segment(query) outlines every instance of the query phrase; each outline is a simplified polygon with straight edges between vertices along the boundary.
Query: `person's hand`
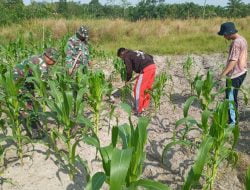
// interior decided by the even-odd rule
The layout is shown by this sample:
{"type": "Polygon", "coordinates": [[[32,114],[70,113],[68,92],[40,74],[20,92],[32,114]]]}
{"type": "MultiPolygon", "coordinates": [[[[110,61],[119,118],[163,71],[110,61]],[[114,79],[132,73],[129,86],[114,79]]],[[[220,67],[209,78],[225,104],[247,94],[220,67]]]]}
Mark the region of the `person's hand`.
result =
{"type": "Polygon", "coordinates": [[[92,66],[93,64],[92,60],[91,62],[90,60],[88,63],[88,66],[92,66]]]}
{"type": "Polygon", "coordinates": [[[219,90],[223,88],[224,88],[225,84],[223,80],[224,77],[222,75],[218,75],[220,76],[215,77],[216,81],[216,89],[219,90]]]}
{"type": "Polygon", "coordinates": [[[223,77],[220,73],[219,75],[215,75],[214,77],[216,81],[222,81],[223,77]]]}
{"type": "Polygon", "coordinates": [[[70,76],[73,72],[73,68],[71,68],[68,70],[68,73],[70,76]]]}

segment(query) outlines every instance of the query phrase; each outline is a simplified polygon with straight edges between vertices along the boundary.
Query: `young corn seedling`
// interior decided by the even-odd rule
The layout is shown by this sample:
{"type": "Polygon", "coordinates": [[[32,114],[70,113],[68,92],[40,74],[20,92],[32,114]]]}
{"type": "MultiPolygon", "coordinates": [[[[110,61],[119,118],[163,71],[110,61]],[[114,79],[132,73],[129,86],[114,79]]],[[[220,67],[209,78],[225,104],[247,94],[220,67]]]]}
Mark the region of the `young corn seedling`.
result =
{"type": "Polygon", "coordinates": [[[127,77],[126,73],[126,69],[125,65],[121,59],[117,58],[116,58],[114,59],[113,60],[113,64],[115,69],[118,74],[119,72],[122,81],[126,81],[126,75],[127,77]]]}
{"type": "Polygon", "coordinates": [[[17,154],[21,161],[22,163],[23,159],[23,146],[32,141],[26,136],[22,134],[23,130],[22,125],[20,121],[20,113],[25,111],[26,110],[25,101],[23,96],[20,96],[20,94],[22,83],[18,83],[14,81],[14,78],[12,70],[10,70],[5,73],[1,73],[0,78],[0,84],[1,90],[0,90],[2,93],[0,94],[1,98],[1,110],[6,114],[7,118],[7,123],[8,123],[12,133],[12,136],[6,136],[5,138],[10,140],[13,141],[17,149],[17,154]]]}
{"type": "MultiPolygon", "coordinates": [[[[182,68],[183,70],[184,75],[187,80],[189,84],[191,84],[193,79],[192,80],[192,75],[191,70],[194,63],[193,62],[192,58],[189,56],[188,57],[186,61],[185,61],[182,68]]],[[[191,86],[191,94],[192,92],[192,84],[191,86]]]]}
{"type": "Polygon", "coordinates": [[[209,132],[209,136],[210,136],[215,139],[210,153],[211,157],[207,165],[207,169],[206,174],[207,178],[206,181],[206,185],[204,185],[204,189],[212,189],[216,176],[219,166],[222,162],[222,161],[226,160],[233,165],[235,165],[238,159],[238,155],[237,154],[234,150],[236,144],[237,144],[239,137],[239,126],[237,125],[229,125],[228,122],[228,111],[230,104],[229,100],[225,100],[225,101],[218,104],[214,112],[213,113],[211,126],[209,132]]]}
{"type": "Polygon", "coordinates": [[[78,95],[78,91],[81,89],[85,89],[84,93],[83,94],[83,101],[88,99],[87,95],[88,91],[87,88],[89,84],[88,85],[89,76],[86,72],[85,74],[84,71],[85,67],[84,66],[80,66],[74,74],[74,76],[64,75],[65,79],[64,79],[66,84],[69,84],[69,88],[73,91],[74,101],[74,113],[75,111],[77,106],[76,103],[77,102],[76,99],[78,95]]]}
{"type": "Polygon", "coordinates": [[[89,121],[83,115],[84,108],[84,104],[82,100],[83,94],[85,93],[85,89],[80,89],[77,94],[76,101],[76,110],[74,110],[74,106],[73,99],[74,101],[74,96],[72,91],[66,90],[63,88],[63,84],[59,85],[54,81],[50,81],[48,82],[50,89],[50,94],[52,99],[47,99],[47,104],[51,111],[55,112],[54,116],[56,120],[57,120],[61,127],[60,129],[53,128],[50,135],[52,144],[52,147],[54,147],[54,150],[66,163],[65,167],[68,169],[69,173],[71,179],[73,179],[77,172],[76,165],[77,161],[81,163],[86,168],[87,168],[81,158],[77,155],[76,151],[77,147],[82,140],[83,136],[88,130],[91,125],[89,121]],[[56,139],[59,138],[61,142],[65,144],[65,149],[61,149],[57,148],[56,139]],[[84,128],[81,128],[74,132],[74,130],[77,125],[84,126],[84,128]]]}
{"type": "Polygon", "coordinates": [[[88,80],[89,88],[89,92],[88,101],[94,113],[94,130],[97,136],[98,136],[99,126],[100,115],[101,109],[103,105],[103,97],[105,94],[107,89],[107,85],[106,83],[104,74],[101,72],[93,72],[89,74],[89,82],[88,80]]]}
{"type": "Polygon", "coordinates": [[[220,165],[223,161],[227,160],[230,164],[235,165],[238,159],[238,156],[234,149],[239,137],[239,129],[237,125],[233,126],[228,124],[228,113],[229,103],[226,99],[225,101],[218,104],[215,109],[211,117],[211,123],[209,127],[209,134],[205,137],[204,137],[199,150],[195,163],[190,171],[186,180],[183,187],[184,190],[190,189],[198,183],[201,176],[203,172],[204,168],[206,168],[205,173],[205,184],[203,184],[203,189],[207,190],[207,189],[211,190],[215,181],[217,172],[220,165]]]}
{"type": "Polygon", "coordinates": [[[131,97],[132,89],[132,85],[133,84],[129,83],[125,85],[121,88],[120,87],[121,101],[126,103],[130,98],[131,97]]]}
{"type": "MultiPolygon", "coordinates": [[[[125,65],[121,59],[117,58],[115,58],[114,60],[113,58],[113,63],[115,70],[115,72],[119,74],[122,81],[126,81],[127,74],[126,73],[126,69],[125,65]]],[[[124,85],[121,89],[120,87],[121,99],[122,102],[126,102],[129,96],[131,96],[132,88],[131,84],[130,83],[126,85],[124,85]]]]}
{"type": "Polygon", "coordinates": [[[182,146],[192,146],[193,144],[188,138],[187,140],[187,135],[191,130],[195,129],[195,126],[199,124],[198,123],[193,117],[188,114],[190,107],[192,104],[197,98],[194,96],[192,96],[185,102],[183,110],[183,116],[185,117],[177,121],[175,125],[173,137],[172,138],[173,140],[164,147],[162,155],[162,163],[164,163],[164,157],[166,153],[171,147],[176,145],[178,144],[182,146]],[[177,130],[180,126],[184,126],[184,129],[182,130],[177,134],[178,131],[177,130]]]}
{"type": "Polygon", "coordinates": [[[176,139],[176,134],[174,134],[173,142],[169,143],[165,148],[163,154],[172,146],[176,144],[185,145],[193,145],[193,142],[187,139],[187,133],[192,130],[196,126],[200,128],[202,133],[201,139],[201,143],[198,149],[196,160],[187,177],[182,190],[188,190],[194,188],[196,188],[200,178],[204,172],[204,168],[206,168],[205,174],[206,172],[205,184],[203,185],[203,189],[212,189],[219,165],[225,160],[229,160],[229,163],[235,164],[237,160],[237,154],[234,149],[239,137],[239,130],[238,125],[228,125],[228,110],[230,102],[226,100],[217,104],[216,107],[209,106],[215,103],[215,99],[216,93],[213,92],[214,83],[212,75],[208,71],[207,77],[204,81],[201,78],[194,83],[195,89],[197,96],[191,96],[186,102],[184,106],[183,112],[184,118],[183,118],[176,122],[176,127],[183,125],[185,126],[184,130],[180,136],[180,139],[176,139]],[[190,107],[194,101],[199,101],[202,106],[201,121],[197,121],[192,117],[188,113],[190,107]]]}
{"type": "Polygon", "coordinates": [[[112,75],[110,75],[107,81],[107,90],[106,94],[108,98],[108,100],[112,102],[114,97],[113,96],[114,88],[112,84],[112,75]]]}
{"type": "Polygon", "coordinates": [[[233,126],[228,125],[228,111],[229,103],[226,99],[224,102],[218,104],[215,109],[210,111],[204,110],[201,115],[202,117],[200,122],[188,115],[188,110],[193,101],[194,101],[195,97],[190,97],[185,104],[184,109],[184,118],[176,122],[176,126],[183,124],[187,125],[180,140],[174,138],[174,141],[168,144],[163,151],[163,155],[171,147],[177,144],[187,146],[195,145],[191,141],[187,139],[185,135],[191,130],[193,126],[197,125],[202,131],[201,143],[198,147],[198,150],[195,162],[188,174],[185,182],[182,188],[184,190],[189,190],[193,188],[197,188],[197,185],[201,185],[199,181],[202,176],[206,176],[205,180],[205,184],[203,184],[203,189],[212,189],[214,181],[215,180],[219,165],[226,160],[230,163],[235,164],[238,158],[237,154],[234,149],[239,137],[239,129],[237,125],[233,126]]]}
{"type": "MultiPolygon", "coordinates": [[[[46,101],[48,98],[48,87],[46,79],[48,79],[48,73],[47,76],[43,76],[43,75],[40,70],[38,65],[29,64],[31,65],[29,66],[32,70],[32,76],[28,77],[25,81],[34,85],[33,96],[32,95],[33,102],[32,100],[33,113],[31,114],[36,115],[36,120],[41,119],[42,119],[44,127],[41,127],[41,130],[48,130],[48,124],[46,119],[43,119],[47,117],[46,116],[47,108],[46,101]]],[[[39,123],[41,125],[40,121],[37,121],[37,123],[39,123]]],[[[44,131],[43,134],[45,134],[44,131]]]]}
{"type": "Polygon", "coordinates": [[[150,120],[147,118],[140,118],[136,127],[131,123],[131,107],[126,104],[122,104],[122,107],[128,112],[129,116],[129,124],[124,124],[120,126],[113,127],[112,132],[112,143],[108,146],[102,148],[98,139],[99,138],[89,138],[87,143],[94,145],[99,151],[101,155],[103,166],[104,172],[98,172],[93,176],[88,184],[86,189],[100,189],[105,181],[108,184],[111,190],[122,190],[128,189],[135,190],[141,187],[148,189],[155,190],[165,190],[169,189],[167,186],[153,180],[141,179],[143,164],[145,157],[145,147],[147,139],[147,127],[150,120]],[[122,148],[117,148],[118,139],[121,139],[122,144],[122,148]]]}
{"type": "Polygon", "coordinates": [[[150,93],[154,103],[155,114],[156,112],[156,111],[160,109],[161,99],[165,94],[164,89],[167,83],[167,81],[172,81],[172,77],[165,72],[164,72],[157,76],[156,75],[155,81],[153,85],[152,90],[148,92],[150,93]]]}

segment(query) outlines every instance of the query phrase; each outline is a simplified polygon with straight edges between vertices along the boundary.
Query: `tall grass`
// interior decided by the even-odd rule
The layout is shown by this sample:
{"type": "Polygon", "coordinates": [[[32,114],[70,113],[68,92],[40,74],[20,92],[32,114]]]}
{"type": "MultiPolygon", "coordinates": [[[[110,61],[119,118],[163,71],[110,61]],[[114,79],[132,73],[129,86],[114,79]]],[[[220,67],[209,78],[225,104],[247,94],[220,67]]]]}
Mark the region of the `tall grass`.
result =
{"type": "MultiPolygon", "coordinates": [[[[229,21],[225,18],[215,18],[206,20],[200,19],[178,20],[172,20],[168,19],[164,20],[143,20],[135,22],[132,22],[119,19],[111,20],[107,19],[93,20],[84,20],[78,19],[71,20],[59,19],[47,19],[41,20],[37,19],[28,21],[18,24],[13,24],[12,26],[0,28],[0,38],[2,42],[16,38],[19,34],[23,34],[25,39],[29,39],[30,32],[34,34],[33,39],[42,39],[44,33],[45,35],[45,42],[48,34],[50,33],[54,39],[59,39],[68,33],[73,35],[77,28],[81,25],[86,25],[90,31],[90,39],[93,44],[97,45],[101,48],[113,53],[115,52],[117,48],[123,46],[134,49],[143,49],[148,52],[158,54],[163,54],[202,53],[222,52],[225,51],[228,45],[223,38],[218,36],[217,33],[222,22],[229,21]],[[44,26],[44,32],[42,29],[44,26]]],[[[250,40],[250,36],[249,32],[250,28],[249,21],[250,23],[250,17],[239,19],[232,19],[231,21],[235,22],[240,34],[246,37],[247,40],[250,40]]]]}

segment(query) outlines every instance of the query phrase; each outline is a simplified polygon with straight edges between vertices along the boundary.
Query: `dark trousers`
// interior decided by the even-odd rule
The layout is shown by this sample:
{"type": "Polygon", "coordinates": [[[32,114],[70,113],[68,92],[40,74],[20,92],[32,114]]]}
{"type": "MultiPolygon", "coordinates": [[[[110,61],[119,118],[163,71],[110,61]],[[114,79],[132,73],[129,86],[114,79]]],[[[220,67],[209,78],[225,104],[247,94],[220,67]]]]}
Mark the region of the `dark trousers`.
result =
{"type": "Polygon", "coordinates": [[[226,83],[226,88],[227,86],[226,93],[226,99],[230,101],[229,108],[229,112],[228,110],[229,116],[229,124],[236,124],[236,122],[238,118],[237,114],[238,112],[238,100],[237,100],[239,88],[240,88],[245,78],[247,73],[244,73],[244,74],[236,78],[227,80],[226,83]]]}

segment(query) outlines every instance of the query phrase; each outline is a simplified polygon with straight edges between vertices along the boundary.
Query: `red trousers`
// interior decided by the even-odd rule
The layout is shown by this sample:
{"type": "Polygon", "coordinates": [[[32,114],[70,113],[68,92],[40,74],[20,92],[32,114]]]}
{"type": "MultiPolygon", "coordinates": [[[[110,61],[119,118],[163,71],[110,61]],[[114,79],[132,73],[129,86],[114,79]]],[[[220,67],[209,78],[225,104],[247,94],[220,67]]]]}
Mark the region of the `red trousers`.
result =
{"type": "Polygon", "coordinates": [[[140,73],[136,81],[134,88],[135,107],[137,112],[140,113],[146,108],[149,106],[150,100],[150,94],[146,92],[148,91],[146,90],[151,90],[154,81],[156,69],[155,63],[150,65],[144,68],[142,73],[140,73]]]}

